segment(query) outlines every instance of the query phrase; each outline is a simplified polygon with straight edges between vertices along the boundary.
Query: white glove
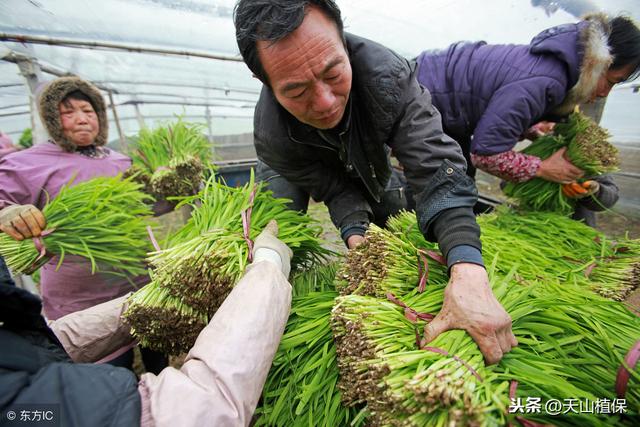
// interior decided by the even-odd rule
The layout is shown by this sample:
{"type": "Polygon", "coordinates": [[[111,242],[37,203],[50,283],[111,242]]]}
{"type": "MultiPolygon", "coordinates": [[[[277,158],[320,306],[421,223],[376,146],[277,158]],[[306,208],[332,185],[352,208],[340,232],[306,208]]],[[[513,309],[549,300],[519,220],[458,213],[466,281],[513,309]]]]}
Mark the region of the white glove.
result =
{"type": "Polygon", "coordinates": [[[291,258],[293,254],[290,248],[277,238],[278,232],[278,226],[276,220],[271,220],[255,240],[253,251],[253,263],[264,261],[268,261],[276,264],[288,279],[291,268],[291,258]]]}

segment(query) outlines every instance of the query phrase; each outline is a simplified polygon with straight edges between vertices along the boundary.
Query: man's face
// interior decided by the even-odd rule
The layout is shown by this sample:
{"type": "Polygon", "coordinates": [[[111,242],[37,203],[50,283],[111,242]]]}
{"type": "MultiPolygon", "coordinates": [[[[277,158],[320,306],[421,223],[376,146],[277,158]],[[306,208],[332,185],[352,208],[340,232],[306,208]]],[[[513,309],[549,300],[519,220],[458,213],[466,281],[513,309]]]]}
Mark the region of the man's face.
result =
{"type": "Polygon", "coordinates": [[[88,146],[94,143],[94,141],[98,134],[99,128],[99,121],[92,105],[88,102],[81,100],[69,99],[59,105],[59,109],[63,133],[66,138],[77,146],[88,146]]]}
{"type": "Polygon", "coordinates": [[[609,69],[599,78],[597,86],[591,97],[590,102],[593,102],[597,98],[607,97],[614,85],[627,80],[635,68],[634,64],[630,64],[615,70],[609,69]]]}
{"type": "Polygon", "coordinates": [[[274,43],[267,41],[257,41],[257,47],[261,63],[268,77],[272,89],[278,102],[299,121],[319,129],[329,129],[335,127],[341,120],[344,114],[350,93],[352,80],[352,72],[348,56],[335,24],[318,9],[310,5],[302,23],[297,29],[286,37],[274,43]]]}

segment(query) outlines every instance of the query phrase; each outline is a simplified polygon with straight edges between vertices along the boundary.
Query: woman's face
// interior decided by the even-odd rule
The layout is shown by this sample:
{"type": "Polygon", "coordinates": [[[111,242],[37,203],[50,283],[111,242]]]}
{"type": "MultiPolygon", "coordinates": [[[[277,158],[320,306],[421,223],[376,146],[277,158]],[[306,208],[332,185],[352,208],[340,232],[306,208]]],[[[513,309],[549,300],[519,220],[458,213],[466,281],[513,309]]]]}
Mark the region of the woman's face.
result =
{"type": "Polygon", "coordinates": [[[634,64],[630,64],[617,69],[609,69],[599,78],[597,86],[591,97],[590,102],[594,102],[596,98],[601,98],[606,97],[614,86],[619,83],[626,81],[636,68],[634,64]]]}
{"type": "Polygon", "coordinates": [[[99,121],[96,112],[90,103],[86,101],[73,99],[69,99],[59,104],[60,117],[64,136],[77,146],[88,146],[94,143],[99,131],[99,121]]]}

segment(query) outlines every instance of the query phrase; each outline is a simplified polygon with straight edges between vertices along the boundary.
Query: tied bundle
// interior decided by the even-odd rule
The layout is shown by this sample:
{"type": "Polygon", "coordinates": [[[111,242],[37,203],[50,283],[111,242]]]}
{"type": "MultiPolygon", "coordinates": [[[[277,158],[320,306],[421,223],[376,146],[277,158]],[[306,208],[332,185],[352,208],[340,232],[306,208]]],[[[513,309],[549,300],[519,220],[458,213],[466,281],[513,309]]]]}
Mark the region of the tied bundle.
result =
{"type": "Polygon", "coordinates": [[[374,296],[384,298],[388,291],[399,295],[417,287],[423,289],[429,283],[447,283],[447,273],[444,260],[440,254],[434,250],[434,246],[425,242],[421,234],[412,240],[406,236],[417,229],[415,214],[406,212],[388,220],[387,230],[371,224],[366,234],[367,238],[364,243],[349,251],[337,277],[336,288],[341,294],[353,294],[374,296]]]}
{"type": "MultiPolygon", "coordinates": [[[[593,121],[579,112],[575,112],[570,115],[567,123],[558,123],[554,130],[554,134],[541,137],[521,152],[536,156],[544,160],[563,147],[567,147],[566,156],[569,161],[577,167],[585,172],[585,177],[593,177],[616,171],[619,165],[618,150],[608,140],[609,136],[608,132],[593,121]]],[[[506,195],[517,200],[522,207],[538,210],[550,211],[566,215],[572,213],[575,208],[576,201],[564,195],[560,184],[539,178],[535,178],[521,183],[508,182],[503,189],[506,195]]]]}
{"type": "Polygon", "coordinates": [[[130,179],[124,179],[120,176],[114,177],[99,177],[74,185],[73,180],[61,188],[57,196],[48,202],[42,211],[47,221],[47,229],[43,232],[41,237],[17,241],[5,234],[0,234],[0,253],[5,259],[10,269],[17,273],[29,274],[42,266],[53,256],[59,256],[57,268],[64,262],[65,256],[74,255],[86,258],[91,262],[93,274],[99,271],[117,274],[137,275],[146,273],[143,263],[149,248],[146,228],[149,223],[150,210],[146,204],[150,197],[141,192],[141,186],[130,179]]]}
{"type": "Polygon", "coordinates": [[[510,210],[501,206],[495,213],[479,216],[478,222],[482,230],[481,239],[485,256],[491,257],[499,254],[501,261],[499,268],[505,272],[517,266],[519,277],[530,280],[559,280],[587,287],[602,296],[622,302],[640,283],[640,240],[624,238],[612,240],[602,233],[582,223],[561,215],[549,212],[527,212],[510,210]]]}
{"type": "Polygon", "coordinates": [[[250,182],[242,188],[232,188],[215,181],[214,177],[210,178],[203,189],[195,196],[183,200],[180,205],[187,204],[193,207],[192,216],[185,226],[169,239],[169,248],[152,253],[149,258],[152,269],[151,276],[154,287],[161,288],[171,299],[162,297],[157,305],[154,298],[146,299],[145,294],[153,289],[142,288],[133,298],[125,315],[133,327],[134,333],[142,343],[152,348],[173,354],[187,351],[193,344],[201,328],[192,328],[178,344],[167,335],[148,334],[147,331],[160,331],[173,328],[172,316],[167,314],[169,305],[173,308],[174,318],[188,324],[190,315],[194,324],[200,324],[200,319],[210,319],[240,278],[251,259],[253,241],[271,219],[277,220],[279,228],[279,239],[293,250],[292,269],[314,266],[331,252],[322,248],[320,239],[321,229],[310,217],[288,210],[284,199],[277,199],[254,183],[252,174],[250,182]]]}
{"type": "Polygon", "coordinates": [[[196,194],[200,187],[205,169],[211,168],[212,146],[203,134],[203,127],[198,124],[188,123],[179,118],[177,122],[159,127],[153,130],[142,129],[133,143],[132,149],[130,154],[133,164],[127,174],[133,177],[145,186],[146,192],[161,200],[169,197],[188,196],[196,194]]]}
{"type": "MultiPolygon", "coordinates": [[[[365,278],[373,296],[345,295],[337,299],[331,316],[340,373],[339,387],[344,405],[367,408],[367,421],[373,425],[502,425],[506,424],[511,381],[520,384],[513,397],[540,396],[545,399],[595,401],[600,398],[614,400],[620,385],[618,373],[625,355],[634,345],[640,320],[628,311],[623,304],[604,299],[591,292],[584,275],[576,275],[576,284],[568,270],[563,278],[545,273],[545,265],[553,266],[553,258],[547,259],[539,252],[539,273],[530,270],[520,274],[517,260],[503,262],[500,254],[511,255],[511,247],[520,245],[518,237],[493,239],[484,244],[485,253],[495,253],[489,270],[494,294],[514,320],[513,329],[520,343],[498,366],[485,367],[476,344],[464,331],[448,331],[426,346],[419,342],[419,335],[425,325],[441,308],[446,281],[436,274],[430,277],[423,293],[416,289],[416,271],[418,267],[414,247],[430,247],[417,232],[415,217],[405,214],[389,223],[389,228],[403,231],[370,230],[373,234],[387,232],[387,239],[375,240],[385,243],[395,237],[404,240],[412,240],[410,244],[385,246],[395,254],[385,253],[385,259],[405,259],[405,265],[394,273],[394,281],[388,281],[384,275],[372,274],[365,278]],[[387,291],[386,300],[374,297],[387,291]],[[406,282],[404,290],[396,284],[406,282]]],[[[621,417],[569,413],[562,416],[534,414],[520,416],[525,424],[529,421],[552,423],[556,425],[626,425],[621,417]]],[[[630,386],[625,392],[632,412],[638,413],[638,392],[630,386]]],[[[630,365],[629,375],[635,382],[640,377],[630,365]]],[[[591,241],[591,250],[601,250],[600,244],[591,241]]],[[[434,263],[432,271],[444,267],[434,263]]],[[[352,286],[356,293],[364,286],[352,286]]]]}

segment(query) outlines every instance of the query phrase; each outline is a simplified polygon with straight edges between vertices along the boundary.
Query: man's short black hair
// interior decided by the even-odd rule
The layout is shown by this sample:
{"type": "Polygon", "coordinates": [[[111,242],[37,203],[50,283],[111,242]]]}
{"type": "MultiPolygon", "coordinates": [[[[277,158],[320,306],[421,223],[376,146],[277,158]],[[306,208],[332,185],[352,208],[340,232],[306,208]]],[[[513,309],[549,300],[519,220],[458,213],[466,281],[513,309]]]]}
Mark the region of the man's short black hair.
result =
{"type": "Polygon", "coordinates": [[[613,18],[609,21],[610,31],[608,42],[614,59],[610,69],[616,70],[632,64],[634,69],[627,81],[634,80],[640,73],[640,29],[632,19],[626,16],[618,16],[613,18]]]}
{"type": "Polygon", "coordinates": [[[307,6],[312,5],[317,7],[330,19],[335,22],[341,38],[344,40],[343,23],[340,10],[333,0],[239,0],[234,9],[234,22],[236,30],[236,37],[239,49],[244,61],[256,77],[260,79],[264,84],[269,85],[268,79],[259,58],[256,45],[258,40],[275,42],[285,37],[297,29],[302,23],[306,13],[307,6]]]}

